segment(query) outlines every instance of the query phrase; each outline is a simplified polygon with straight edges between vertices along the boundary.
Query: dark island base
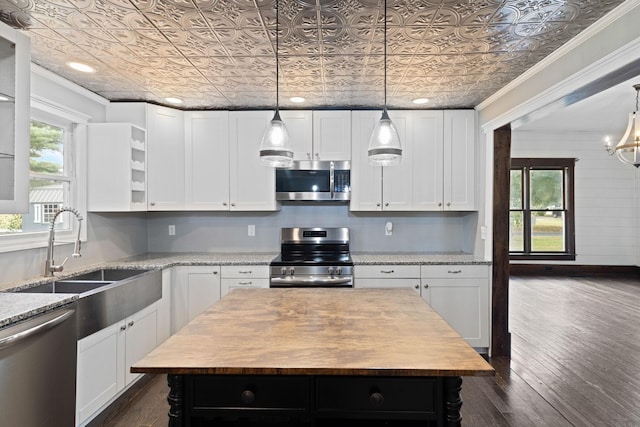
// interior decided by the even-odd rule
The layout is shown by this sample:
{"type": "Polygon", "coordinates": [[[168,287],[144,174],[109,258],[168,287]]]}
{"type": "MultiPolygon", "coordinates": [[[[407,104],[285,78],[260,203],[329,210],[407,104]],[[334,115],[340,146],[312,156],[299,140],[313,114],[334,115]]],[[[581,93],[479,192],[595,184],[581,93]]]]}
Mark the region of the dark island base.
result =
{"type": "Polygon", "coordinates": [[[370,427],[384,426],[461,427],[460,411],[462,404],[460,393],[462,385],[462,377],[354,377],[332,376],[264,376],[222,375],[168,375],[169,393],[169,427],[238,426],[311,426],[316,427],[342,425],[370,427]]]}

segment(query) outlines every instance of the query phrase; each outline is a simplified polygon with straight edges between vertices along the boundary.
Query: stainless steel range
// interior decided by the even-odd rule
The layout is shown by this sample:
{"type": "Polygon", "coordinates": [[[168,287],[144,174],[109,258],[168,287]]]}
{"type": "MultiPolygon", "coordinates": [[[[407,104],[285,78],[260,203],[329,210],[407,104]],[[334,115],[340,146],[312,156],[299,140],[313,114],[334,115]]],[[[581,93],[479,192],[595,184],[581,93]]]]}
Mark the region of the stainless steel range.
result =
{"type": "Polygon", "coordinates": [[[270,287],[353,287],[353,263],[349,250],[349,228],[281,228],[281,254],[270,263],[270,287]]]}

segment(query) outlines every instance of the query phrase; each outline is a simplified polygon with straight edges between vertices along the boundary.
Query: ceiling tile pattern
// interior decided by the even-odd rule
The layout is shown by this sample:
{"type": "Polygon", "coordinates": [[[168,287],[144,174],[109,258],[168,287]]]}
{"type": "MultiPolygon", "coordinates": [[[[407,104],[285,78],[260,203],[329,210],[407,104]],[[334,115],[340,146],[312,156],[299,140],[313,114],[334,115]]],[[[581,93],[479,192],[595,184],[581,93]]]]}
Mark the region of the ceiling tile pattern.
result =
{"type": "MultiPolygon", "coordinates": [[[[110,100],[141,100],[164,104],[167,96],[182,98],[186,109],[218,109],[273,108],[276,96],[275,0],[0,0],[0,19],[27,32],[32,40],[32,58],[34,62],[110,100]],[[68,61],[83,62],[96,68],[96,73],[84,75],[65,66],[68,61]]],[[[387,104],[393,108],[416,108],[410,101],[417,97],[429,98],[428,109],[474,107],[620,4],[623,0],[387,0],[387,104]]],[[[287,100],[293,95],[307,98],[304,108],[341,108],[380,107],[384,100],[384,0],[280,0],[279,37],[280,104],[283,108],[300,107],[287,100]]]]}

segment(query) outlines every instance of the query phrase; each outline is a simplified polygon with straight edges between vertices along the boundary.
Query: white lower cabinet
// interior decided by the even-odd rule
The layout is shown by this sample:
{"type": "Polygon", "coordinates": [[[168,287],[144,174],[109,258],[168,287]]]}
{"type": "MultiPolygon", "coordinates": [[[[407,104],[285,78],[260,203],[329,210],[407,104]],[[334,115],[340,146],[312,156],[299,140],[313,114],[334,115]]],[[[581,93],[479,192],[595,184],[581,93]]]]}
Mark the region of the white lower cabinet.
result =
{"type": "Polygon", "coordinates": [[[138,376],[129,372],[132,365],[156,347],[157,343],[157,303],[154,303],[140,311],[104,329],[86,337],[78,341],[76,407],[76,425],[84,425],[108,404],[138,376]]]}
{"type": "Polygon", "coordinates": [[[364,266],[356,266],[354,270],[354,288],[414,288],[419,294],[420,290],[420,265],[366,265],[364,266]]]}
{"type": "Polygon", "coordinates": [[[421,297],[460,334],[473,348],[489,348],[489,269],[488,265],[423,265],[421,269],[421,297]]]}
{"type": "Polygon", "coordinates": [[[214,303],[220,299],[220,266],[194,266],[186,267],[174,267],[171,285],[171,334],[175,333],[183,327],[191,320],[201,313],[214,303]]]}
{"type": "Polygon", "coordinates": [[[239,266],[221,266],[221,297],[223,297],[233,289],[248,288],[269,288],[269,266],[247,265],[241,265],[239,266]]]}

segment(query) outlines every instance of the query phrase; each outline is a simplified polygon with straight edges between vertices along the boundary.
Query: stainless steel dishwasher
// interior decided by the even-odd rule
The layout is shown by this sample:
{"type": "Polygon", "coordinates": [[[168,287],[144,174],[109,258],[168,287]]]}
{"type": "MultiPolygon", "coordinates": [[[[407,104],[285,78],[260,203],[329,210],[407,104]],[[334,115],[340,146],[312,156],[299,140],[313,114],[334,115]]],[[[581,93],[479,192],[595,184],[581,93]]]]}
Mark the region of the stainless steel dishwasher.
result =
{"type": "Polygon", "coordinates": [[[16,324],[0,330],[0,414],[2,414],[2,425],[28,427],[66,427],[75,425],[75,402],[77,330],[76,304],[74,303],[16,324]]]}

